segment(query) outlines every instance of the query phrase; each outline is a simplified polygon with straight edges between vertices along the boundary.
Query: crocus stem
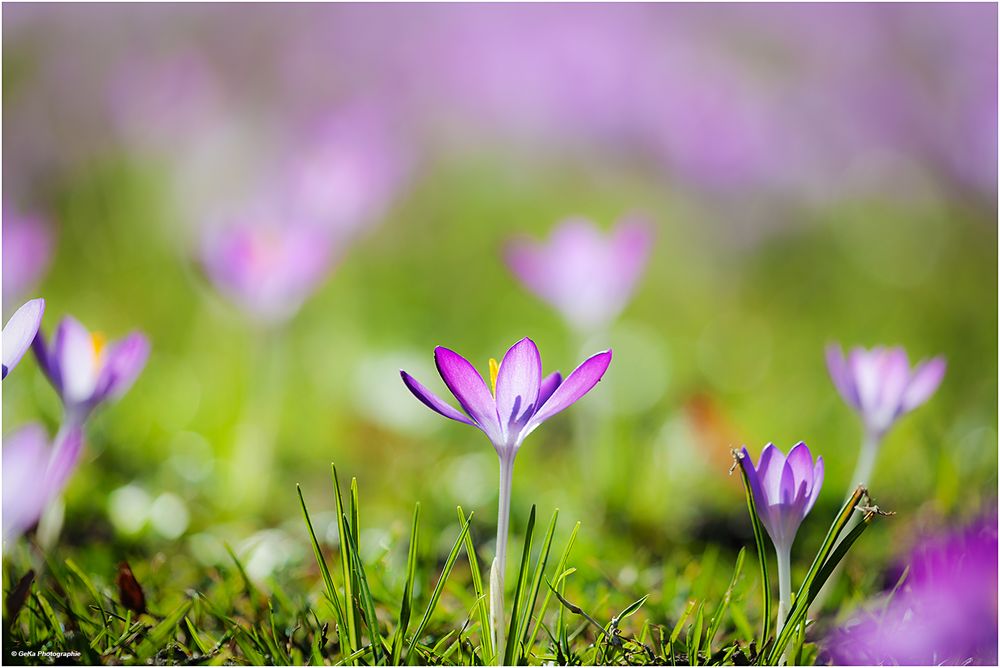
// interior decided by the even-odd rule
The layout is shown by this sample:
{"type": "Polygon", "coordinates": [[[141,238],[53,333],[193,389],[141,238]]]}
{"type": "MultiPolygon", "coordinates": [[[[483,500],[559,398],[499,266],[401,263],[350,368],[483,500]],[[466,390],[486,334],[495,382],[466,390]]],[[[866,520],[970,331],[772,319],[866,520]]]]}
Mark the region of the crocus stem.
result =
{"type": "Polygon", "coordinates": [[[509,526],[510,502],[514,461],[513,454],[500,454],[500,480],[496,548],[496,556],[491,573],[491,608],[494,643],[497,665],[503,665],[505,649],[505,632],[504,591],[506,556],[509,526]]]}
{"type": "Polygon", "coordinates": [[[790,547],[780,547],[776,546],[777,564],[779,587],[779,600],[777,618],[776,636],[780,634],[784,626],[787,615],[790,609],[791,599],[790,547]]]}
{"type": "Polygon", "coordinates": [[[876,433],[866,429],[862,441],[854,473],[851,479],[851,485],[847,492],[846,498],[850,498],[857,486],[862,484],[866,486],[870,484],[875,462],[881,439],[876,433]]]}

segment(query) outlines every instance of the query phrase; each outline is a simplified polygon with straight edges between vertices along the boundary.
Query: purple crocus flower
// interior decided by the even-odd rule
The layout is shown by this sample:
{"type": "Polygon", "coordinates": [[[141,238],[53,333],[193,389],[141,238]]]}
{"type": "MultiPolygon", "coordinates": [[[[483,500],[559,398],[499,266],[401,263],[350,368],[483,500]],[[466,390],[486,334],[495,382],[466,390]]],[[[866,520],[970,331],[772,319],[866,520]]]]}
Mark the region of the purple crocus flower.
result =
{"type": "Polygon", "coordinates": [[[814,459],[805,442],[798,442],[786,456],[776,447],[770,443],[765,446],[755,467],[747,449],[742,449],[740,460],[748,479],[759,517],[774,545],[777,558],[780,596],[778,614],[778,633],[783,625],[791,600],[790,561],[791,547],[800,524],[815,504],[822,486],[824,474],[823,456],[814,459]]]}
{"type": "Polygon", "coordinates": [[[998,627],[997,603],[998,587],[998,554],[997,517],[993,515],[963,529],[928,539],[912,551],[904,563],[911,568],[906,581],[887,602],[883,601],[871,611],[862,611],[825,639],[825,652],[835,665],[997,665],[998,627]]]}
{"type": "Polygon", "coordinates": [[[3,328],[2,333],[2,379],[6,376],[19,362],[34,340],[36,336],[40,326],[45,307],[45,299],[38,298],[29,301],[21,306],[11,317],[3,328]]]}
{"type": "Polygon", "coordinates": [[[30,424],[4,439],[2,451],[2,474],[3,482],[2,515],[4,541],[13,540],[37,523],[48,504],[62,492],[77,463],[82,445],[82,430],[78,427],[66,429],[57,436],[55,447],[50,447],[46,431],[40,424],[30,424]]]}
{"type": "Polygon", "coordinates": [[[2,262],[3,303],[10,304],[20,300],[23,294],[36,284],[48,267],[52,244],[50,233],[40,216],[22,214],[6,204],[3,208],[2,229],[2,262]]]}
{"type": "Polygon", "coordinates": [[[107,342],[100,333],[92,333],[74,318],[66,315],[57,327],[51,343],[47,343],[40,331],[34,343],[35,353],[42,369],[62,399],[67,426],[80,425],[101,402],[118,398],[129,389],[145,365],[149,352],[149,341],[142,333],[134,332],[117,341],[107,342]]]}
{"type": "Polygon", "coordinates": [[[868,350],[858,347],[852,349],[846,358],[838,345],[829,345],[826,351],[827,364],[832,381],[845,402],[859,414],[863,423],[864,435],[849,493],[859,484],[869,484],[880,442],[897,419],[927,401],[934,393],[942,381],[946,368],[945,360],[939,356],[919,364],[911,370],[906,352],[900,347],[889,348],[879,347],[868,350]]]}
{"type": "Polygon", "coordinates": [[[275,224],[252,215],[248,218],[211,231],[206,235],[202,248],[202,261],[207,274],[217,289],[258,320],[269,323],[281,322],[294,315],[308,296],[316,289],[329,272],[332,254],[329,234],[315,226],[303,223],[275,224]]]}
{"type": "Polygon", "coordinates": [[[491,442],[500,459],[500,491],[496,555],[491,572],[491,607],[495,647],[499,657],[504,656],[503,590],[513,466],[517,452],[526,437],[542,423],[579,400],[601,380],[611,361],[613,351],[609,350],[594,355],[583,362],[564,380],[558,372],[543,377],[540,353],[531,338],[525,338],[512,345],[498,365],[494,359],[490,359],[490,387],[471,363],[456,352],[440,346],[434,350],[435,363],[442,379],[461,407],[460,411],[438,397],[406,372],[401,370],[403,382],[419,401],[445,417],[480,429],[491,442]]]}
{"type": "Polygon", "coordinates": [[[826,352],[828,369],[834,384],[846,403],[859,413],[868,432],[881,438],[898,418],[924,403],[932,396],[943,379],[947,363],[941,356],[919,364],[911,370],[906,352],[901,347],[888,348],[878,347],[868,350],[858,347],[852,349],[846,358],[838,345],[829,345],[826,352]]]}
{"type": "Polygon", "coordinates": [[[516,240],[508,247],[507,262],[512,271],[527,288],[556,308],[571,326],[581,332],[590,332],[608,325],[625,307],[646,264],[652,243],[652,234],[648,224],[632,219],[621,220],[611,234],[604,234],[589,220],[582,218],[569,218],[556,227],[547,243],[537,243],[527,240],[516,240]]]}

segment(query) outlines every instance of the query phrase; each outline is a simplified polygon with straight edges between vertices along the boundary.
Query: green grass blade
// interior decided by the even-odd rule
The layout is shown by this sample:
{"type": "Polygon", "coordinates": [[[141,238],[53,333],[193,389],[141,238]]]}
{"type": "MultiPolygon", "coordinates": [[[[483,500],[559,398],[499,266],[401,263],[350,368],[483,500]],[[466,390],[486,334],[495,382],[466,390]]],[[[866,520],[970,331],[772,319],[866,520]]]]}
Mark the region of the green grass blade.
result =
{"type": "MultiPolygon", "coordinates": [[[[819,588],[815,588],[817,576],[826,564],[830,564],[829,573],[838,565],[830,557],[840,535],[849,522],[855,509],[867,492],[863,486],[859,486],[844,505],[832,524],[819,550],[796,595],[781,632],[776,639],[767,656],[767,663],[774,664],[781,656],[796,630],[797,625],[805,619],[809,605],[819,588]]],[[[858,525],[863,531],[871,521],[872,516],[866,516],[865,521],[858,525]]],[[[846,551],[838,556],[842,559],[846,551]]]]}
{"type": "Polygon", "coordinates": [[[404,660],[408,663],[413,656],[413,652],[431,617],[443,591],[445,585],[463,545],[466,536],[469,530],[473,515],[471,512],[462,529],[447,559],[429,600],[423,616],[412,636],[405,655],[404,660]]]}
{"type": "MultiPolygon", "coordinates": [[[[485,664],[492,665],[495,659],[491,633],[489,603],[488,597],[485,592],[477,555],[473,542],[471,531],[466,534],[465,543],[466,553],[468,558],[474,592],[478,602],[478,612],[480,631],[482,660],[485,664]]],[[[461,506],[458,506],[457,512],[460,523],[464,524],[466,520],[461,506]]]]}
{"type": "MultiPolygon", "coordinates": [[[[580,527],[580,522],[577,522],[573,529],[554,571],[558,574],[563,574],[566,569],[566,564],[580,527]]],[[[539,629],[540,628],[551,597],[552,591],[547,588],[546,593],[539,611],[535,625],[526,645],[529,649],[534,646],[539,629]]],[[[561,583],[566,574],[559,576],[556,582],[556,588],[562,587],[561,583]]],[[[563,608],[561,605],[559,610],[561,618],[563,608]]]]}
{"type": "Polygon", "coordinates": [[[767,564],[766,542],[764,538],[765,532],[758,515],[750,484],[742,462],[742,453],[734,449],[733,454],[735,461],[734,465],[740,472],[741,478],[744,485],[748,509],[751,519],[759,564],[762,584],[762,608],[763,624],[759,645],[762,649],[766,644],[771,633],[772,613],[773,604],[767,564]]]}
{"type": "Polygon", "coordinates": [[[355,537],[353,532],[347,532],[347,537],[350,542],[350,549],[352,576],[356,581],[359,601],[369,632],[374,660],[377,665],[381,659],[383,646],[373,599],[363,565],[361,561],[358,547],[355,543],[355,537]]]}
{"type": "Polygon", "coordinates": [[[325,584],[327,597],[331,604],[335,614],[338,633],[342,647],[347,647],[347,639],[344,634],[345,624],[343,609],[328,566],[317,539],[300,486],[296,485],[304,518],[307,526],[315,557],[325,584]]]}
{"type": "Polygon", "coordinates": [[[522,619],[517,639],[523,655],[527,656],[530,652],[532,646],[528,644],[528,631],[532,616],[537,600],[549,554],[559,513],[557,508],[553,514],[540,551],[539,558],[536,564],[529,591],[522,614],[522,619]]]}
{"type": "Polygon", "coordinates": [[[699,653],[701,648],[702,634],[704,619],[704,604],[700,604],[698,608],[693,627],[689,631],[687,644],[688,662],[691,666],[697,666],[699,662],[699,653]]]}
{"type": "Polygon", "coordinates": [[[407,560],[407,570],[400,610],[400,614],[392,645],[391,665],[399,665],[403,645],[410,620],[412,608],[412,590],[415,579],[418,545],[420,506],[418,502],[415,506],[412,520],[407,560]]]}
{"type": "Polygon", "coordinates": [[[722,620],[730,604],[734,589],[741,573],[746,553],[746,548],[742,547],[739,551],[731,580],[721,600],[712,617],[705,639],[705,645],[709,654],[712,653],[712,643],[721,625],[722,620]]]}
{"type": "Polygon", "coordinates": [[[331,468],[334,489],[340,547],[339,551],[344,585],[344,622],[347,632],[348,650],[352,653],[360,649],[360,622],[357,615],[358,603],[355,592],[354,581],[352,576],[350,547],[351,541],[349,535],[352,531],[347,523],[342,498],[336,466],[332,463],[331,468]]]}
{"type": "Polygon", "coordinates": [[[503,665],[508,666],[513,665],[517,643],[516,633],[520,626],[519,613],[519,605],[523,596],[527,573],[530,563],[532,537],[535,521],[535,506],[532,505],[525,534],[524,543],[516,587],[514,593],[510,620],[507,635],[508,641],[505,648],[503,665]]]}
{"type": "Polygon", "coordinates": [[[188,599],[150,630],[148,634],[137,649],[136,654],[140,662],[145,662],[156,654],[168,641],[181,621],[191,608],[193,601],[188,599]]]}

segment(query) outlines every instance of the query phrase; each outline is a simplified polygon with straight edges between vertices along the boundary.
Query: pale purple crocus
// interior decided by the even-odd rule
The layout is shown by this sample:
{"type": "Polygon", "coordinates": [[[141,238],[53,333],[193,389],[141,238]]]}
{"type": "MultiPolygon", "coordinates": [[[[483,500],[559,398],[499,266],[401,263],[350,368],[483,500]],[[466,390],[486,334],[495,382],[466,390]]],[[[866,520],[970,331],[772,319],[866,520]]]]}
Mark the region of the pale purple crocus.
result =
{"type": "Polygon", "coordinates": [[[45,299],[38,298],[29,301],[21,306],[11,317],[3,328],[2,333],[2,378],[6,378],[7,374],[17,365],[36,337],[40,326],[45,307],[45,299]]]}
{"type": "Polygon", "coordinates": [[[573,329],[587,335],[606,327],[618,316],[627,304],[646,265],[652,244],[652,232],[648,224],[637,219],[624,219],[609,233],[602,232],[588,219],[576,217],[565,220],[556,227],[548,241],[540,243],[524,239],[512,241],[507,250],[507,265],[525,286],[556,309],[573,329]]]}
{"type": "Polygon", "coordinates": [[[907,578],[895,593],[882,598],[872,608],[860,611],[826,638],[824,654],[836,665],[997,665],[998,627],[997,603],[998,589],[998,544],[996,515],[975,521],[971,526],[924,539],[899,566],[910,568],[907,578]]]}
{"type": "Polygon", "coordinates": [[[2,229],[2,281],[3,285],[2,298],[5,306],[19,301],[27,291],[37,284],[48,267],[52,248],[52,241],[50,233],[42,218],[38,215],[22,213],[6,204],[3,208],[2,229]]]}
{"type": "Polygon", "coordinates": [[[103,402],[119,398],[129,389],[145,365],[150,347],[147,337],[139,332],[133,332],[122,339],[109,342],[99,333],[91,332],[73,317],[65,316],[57,327],[50,344],[40,331],[34,342],[36,356],[42,369],[62,399],[65,413],[64,428],[82,424],[96,407],[103,402]]]}
{"type": "Polygon", "coordinates": [[[251,215],[207,232],[203,240],[201,257],[206,273],[218,290],[256,320],[270,324],[282,322],[292,317],[328,275],[332,262],[332,250],[329,234],[315,225],[291,222],[279,224],[277,216],[251,215]]]}
{"type": "Polygon", "coordinates": [[[565,379],[557,372],[543,377],[540,353],[531,338],[525,338],[512,345],[500,363],[490,359],[490,386],[486,382],[474,366],[457,352],[438,346],[434,352],[436,366],[445,384],[454,396],[462,410],[456,409],[433,393],[406,372],[400,371],[404,384],[426,406],[445,417],[477,428],[485,434],[497,452],[500,462],[500,485],[496,556],[491,571],[491,604],[494,645],[498,658],[502,658],[504,651],[504,617],[503,594],[513,467],[516,455],[525,438],[544,422],[582,398],[601,380],[611,361],[613,351],[609,350],[590,356],[565,379]]]}
{"type": "Polygon", "coordinates": [[[832,344],[826,349],[826,360],[831,379],[844,401],[857,412],[863,423],[864,436],[850,491],[860,484],[869,484],[880,442],[896,420],[926,402],[934,393],[942,381],[946,368],[945,360],[939,356],[918,364],[911,370],[906,352],[901,348],[876,347],[870,350],[858,347],[852,349],[846,357],[839,346],[832,344]]]}
{"type": "Polygon", "coordinates": [[[2,479],[3,484],[2,505],[3,536],[5,542],[16,539],[39,521],[47,506],[61,494],[77,464],[83,443],[82,430],[78,427],[65,428],[56,438],[55,444],[51,446],[45,429],[40,424],[30,424],[4,439],[2,451],[2,479]]]}
{"type": "Polygon", "coordinates": [[[815,504],[822,486],[824,474],[823,456],[816,457],[815,462],[809,449],[804,442],[800,442],[791,449],[787,456],[771,443],[764,446],[756,468],[748,451],[744,446],[741,452],[740,461],[746,474],[759,517],[774,545],[777,558],[779,584],[778,631],[780,633],[790,607],[791,593],[790,555],[795,536],[802,521],[815,504]]]}

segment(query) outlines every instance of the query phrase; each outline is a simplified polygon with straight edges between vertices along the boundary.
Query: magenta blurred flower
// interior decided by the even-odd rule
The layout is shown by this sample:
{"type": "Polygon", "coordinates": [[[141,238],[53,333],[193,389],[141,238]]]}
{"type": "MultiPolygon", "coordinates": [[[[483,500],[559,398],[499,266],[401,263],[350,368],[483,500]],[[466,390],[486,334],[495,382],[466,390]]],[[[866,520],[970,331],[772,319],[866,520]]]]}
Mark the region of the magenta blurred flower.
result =
{"type": "Polygon", "coordinates": [[[507,254],[508,266],[525,286],[558,310],[571,326],[582,331],[590,331],[608,325],[625,307],[646,264],[652,243],[652,233],[648,225],[637,220],[622,220],[610,234],[603,233],[589,220],[582,218],[569,218],[556,227],[547,243],[537,243],[527,240],[516,240],[510,244],[507,254]]]}
{"type": "Polygon", "coordinates": [[[804,442],[798,442],[786,456],[771,443],[764,446],[756,468],[746,447],[742,449],[740,460],[748,479],[758,515],[774,545],[777,558],[779,585],[778,632],[782,627],[791,602],[790,552],[799,526],[816,502],[823,483],[824,465],[822,456],[818,456],[814,463],[812,454],[804,442]]]}
{"type": "Polygon", "coordinates": [[[4,206],[2,222],[2,280],[3,284],[2,297],[4,303],[9,304],[17,301],[38,282],[48,267],[50,259],[52,241],[46,225],[39,216],[22,214],[8,206],[4,206]]]}
{"type": "Polygon", "coordinates": [[[57,437],[54,447],[50,447],[47,434],[40,424],[30,424],[4,439],[2,451],[2,517],[4,542],[15,539],[36,524],[49,503],[59,496],[76,466],[82,446],[82,430],[77,427],[68,429],[57,437]]]}
{"type": "Polygon", "coordinates": [[[207,232],[203,241],[201,257],[206,273],[218,290],[253,317],[268,323],[283,321],[293,316],[329,273],[332,262],[332,251],[329,233],[314,225],[299,223],[278,224],[270,222],[278,217],[268,218],[252,214],[246,218],[207,232]]]}
{"type": "Polygon", "coordinates": [[[148,339],[142,333],[134,332],[120,340],[107,342],[101,334],[89,331],[73,317],[65,316],[57,327],[51,343],[47,343],[40,331],[34,343],[36,356],[42,369],[62,399],[67,426],[80,425],[102,401],[117,399],[129,389],[145,365],[150,349],[148,339]]]}
{"type": "Polygon", "coordinates": [[[277,177],[286,187],[287,205],[300,216],[327,228],[341,238],[352,234],[381,217],[389,207],[405,179],[409,161],[398,137],[391,129],[384,113],[375,108],[359,105],[304,126],[297,141],[290,142],[285,160],[279,163],[277,177]]]}
{"type": "Polygon", "coordinates": [[[3,379],[17,365],[36,337],[40,326],[45,307],[45,299],[38,298],[29,301],[20,307],[11,317],[3,328],[2,333],[2,375],[3,379]]]}
{"type": "Polygon", "coordinates": [[[531,338],[523,338],[508,349],[500,363],[490,359],[491,389],[471,363],[455,352],[438,345],[434,352],[436,366],[445,384],[461,406],[463,413],[442,400],[404,371],[400,372],[404,383],[417,399],[434,411],[448,418],[480,429],[492,443],[500,459],[500,485],[496,555],[491,572],[491,605],[494,642],[498,657],[504,657],[504,615],[503,596],[513,465],[518,450],[526,437],[542,423],[579,400],[601,380],[611,361],[613,351],[609,350],[594,355],[582,362],[564,381],[558,371],[543,378],[540,353],[531,338]]]}
{"type": "Polygon", "coordinates": [[[906,352],[901,348],[888,348],[878,347],[868,350],[859,347],[852,349],[846,359],[839,346],[829,345],[826,352],[828,369],[834,384],[846,403],[859,413],[868,432],[879,439],[890,428],[897,418],[911,411],[928,400],[936,390],[945,375],[946,363],[942,357],[937,357],[917,365],[911,372],[906,352]]]}
{"type": "Polygon", "coordinates": [[[905,564],[911,568],[906,582],[888,601],[856,615],[845,625],[828,636],[825,642],[825,651],[834,664],[849,665],[996,665],[998,641],[998,552],[997,519],[994,515],[962,530],[929,539],[911,552],[905,564]]]}

